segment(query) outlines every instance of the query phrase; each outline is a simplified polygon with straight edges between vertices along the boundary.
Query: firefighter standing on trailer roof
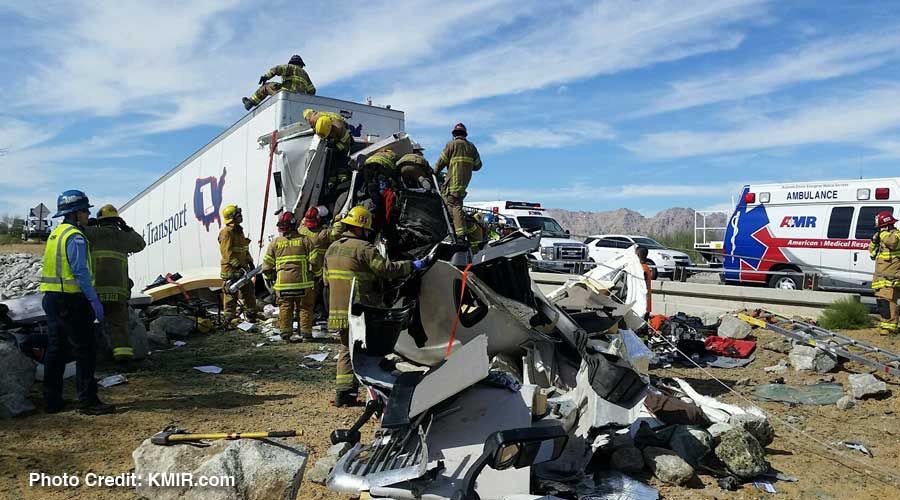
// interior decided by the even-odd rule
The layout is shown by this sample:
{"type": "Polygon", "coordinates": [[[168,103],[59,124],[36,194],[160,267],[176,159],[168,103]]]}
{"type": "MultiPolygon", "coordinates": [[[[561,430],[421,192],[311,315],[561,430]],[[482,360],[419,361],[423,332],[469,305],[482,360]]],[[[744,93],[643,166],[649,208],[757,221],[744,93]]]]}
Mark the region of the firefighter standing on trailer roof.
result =
{"type": "Polygon", "coordinates": [[[434,167],[435,173],[440,174],[445,167],[448,169],[447,177],[441,190],[452,217],[456,235],[461,238],[467,236],[472,229],[467,225],[463,207],[467,187],[471,179],[473,171],[478,171],[482,166],[480,156],[475,146],[467,140],[467,130],[464,124],[458,123],[452,130],[453,139],[447,143],[434,167]]]}
{"type": "Polygon", "coordinates": [[[271,282],[274,277],[274,289],[279,310],[278,328],[282,339],[297,342],[304,340],[312,340],[311,325],[304,329],[304,319],[300,316],[306,296],[314,297],[314,277],[317,270],[313,267],[312,256],[316,249],[311,239],[297,232],[297,220],[292,212],[284,212],[279,218],[277,226],[281,235],[270,242],[263,260],[263,272],[271,282]],[[293,323],[296,317],[299,321],[301,335],[293,334],[293,323]]]}
{"type": "Polygon", "coordinates": [[[876,229],[869,246],[870,257],[875,261],[875,269],[872,281],[872,287],[875,291],[877,306],[881,318],[880,327],[882,334],[895,334],[898,330],[898,316],[897,301],[900,296],[900,232],[895,226],[897,221],[888,210],[877,213],[875,223],[876,229]]]}
{"type": "Polygon", "coordinates": [[[258,105],[268,96],[277,94],[280,90],[315,95],[316,89],[304,68],[305,64],[299,55],[293,55],[287,64],[279,65],[273,67],[259,79],[259,89],[250,97],[243,97],[242,101],[247,111],[258,105]],[[276,75],[282,77],[282,82],[266,83],[276,75]]]}
{"type": "Polygon", "coordinates": [[[147,245],[142,236],[125,223],[114,206],[106,205],[99,209],[96,224],[85,228],[84,233],[90,243],[92,262],[96,280],[95,288],[104,308],[105,323],[110,333],[110,337],[113,347],[113,358],[116,363],[130,363],[134,355],[129,336],[129,325],[128,302],[131,296],[132,284],[128,274],[128,254],[142,251],[147,245]]]}
{"type": "MultiPolygon", "coordinates": [[[[228,325],[233,326],[240,322],[237,313],[237,298],[227,292],[227,285],[228,281],[239,279],[248,271],[255,269],[249,250],[251,240],[244,235],[242,227],[242,211],[237,205],[228,205],[221,211],[225,224],[218,236],[221,255],[221,277],[227,284],[223,288],[223,318],[228,325]]],[[[239,291],[245,310],[248,321],[255,321],[259,317],[256,300],[254,283],[250,280],[239,291]]]]}
{"type": "Polygon", "coordinates": [[[353,207],[342,221],[347,230],[341,238],[329,246],[325,256],[326,275],[330,291],[328,329],[339,332],[341,343],[337,365],[335,406],[353,406],[357,399],[357,381],[352,370],[349,349],[349,330],[348,313],[351,300],[352,281],[356,280],[354,297],[360,304],[377,306],[382,305],[383,290],[381,280],[399,278],[425,268],[427,264],[425,260],[391,262],[382,256],[369,240],[372,229],[372,214],[362,206],[353,207]]]}

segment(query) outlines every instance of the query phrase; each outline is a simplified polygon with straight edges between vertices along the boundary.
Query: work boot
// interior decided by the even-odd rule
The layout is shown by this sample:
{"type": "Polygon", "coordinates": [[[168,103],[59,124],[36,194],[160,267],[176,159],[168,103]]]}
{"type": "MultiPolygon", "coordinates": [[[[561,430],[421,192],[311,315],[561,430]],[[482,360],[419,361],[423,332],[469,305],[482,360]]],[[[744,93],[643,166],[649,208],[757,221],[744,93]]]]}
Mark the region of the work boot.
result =
{"type": "Polygon", "coordinates": [[[45,405],[45,414],[55,414],[67,411],[72,409],[72,401],[64,399],[57,403],[49,404],[45,405]]]}
{"type": "Polygon", "coordinates": [[[111,414],[116,412],[116,407],[113,405],[104,403],[97,399],[89,403],[82,403],[80,409],[80,413],[87,415],[98,415],[111,414]]]}
{"type": "Polygon", "coordinates": [[[344,391],[336,391],[334,403],[335,407],[349,407],[358,406],[359,404],[358,399],[357,401],[358,394],[356,390],[350,391],[349,389],[344,391]]]}
{"type": "Polygon", "coordinates": [[[242,101],[244,106],[247,111],[251,110],[254,106],[252,102],[249,98],[245,97],[242,97],[242,101]]]}

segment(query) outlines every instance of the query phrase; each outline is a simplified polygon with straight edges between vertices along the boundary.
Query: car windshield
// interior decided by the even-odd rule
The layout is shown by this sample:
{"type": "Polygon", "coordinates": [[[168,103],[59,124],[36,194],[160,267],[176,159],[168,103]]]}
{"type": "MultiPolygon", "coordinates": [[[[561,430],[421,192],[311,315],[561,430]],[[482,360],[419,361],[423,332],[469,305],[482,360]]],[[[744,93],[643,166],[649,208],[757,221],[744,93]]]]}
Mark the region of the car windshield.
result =
{"type": "Polygon", "coordinates": [[[644,237],[635,237],[632,238],[635,243],[641,246],[645,247],[649,249],[663,249],[667,247],[654,240],[650,238],[644,237]]]}
{"type": "Polygon", "coordinates": [[[529,231],[541,231],[543,236],[567,237],[566,233],[556,220],[548,217],[528,216],[516,217],[520,226],[529,231]]]}

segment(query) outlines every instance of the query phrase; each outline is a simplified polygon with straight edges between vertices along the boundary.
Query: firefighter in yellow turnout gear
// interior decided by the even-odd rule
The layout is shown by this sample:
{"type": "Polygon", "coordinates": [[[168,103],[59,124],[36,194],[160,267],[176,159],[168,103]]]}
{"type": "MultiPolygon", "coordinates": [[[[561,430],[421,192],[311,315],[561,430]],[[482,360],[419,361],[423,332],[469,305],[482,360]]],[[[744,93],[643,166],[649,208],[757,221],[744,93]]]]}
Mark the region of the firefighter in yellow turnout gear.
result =
{"type": "Polygon", "coordinates": [[[872,287],[875,291],[877,307],[882,319],[879,326],[882,334],[897,333],[898,329],[898,314],[897,301],[900,296],[900,231],[895,226],[897,221],[890,212],[884,211],[877,214],[876,219],[876,231],[869,246],[870,257],[875,261],[875,270],[872,281],[872,287]]]}
{"type": "Polygon", "coordinates": [[[312,329],[314,320],[316,303],[323,289],[323,273],[325,252],[330,243],[336,238],[337,234],[333,233],[332,238],[325,238],[330,232],[320,227],[320,211],[318,207],[310,207],[305,214],[303,225],[299,230],[300,234],[307,237],[313,242],[314,246],[309,255],[313,274],[314,287],[302,300],[300,314],[300,330],[305,340],[312,340],[312,329]]]}
{"type": "Polygon", "coordinates": [[[272,68],[259,79],[260,88],[249,98],[243,96],[242,100],[246,110],[249,110],[258,105],[268,96],[277,94],[280,90],[315,95],[316,89],[304,68],[305,64],[299,55],[293,55],[290,59],[288,64],[278,65],[272,68]],[[282,82],[267,82],[275,76],[281,76],[282,82]]]}
{"type": "Polygon", "coordinates": [[[331,112],[320,111],[316,111],[312,109],[306,109],[303,114],[304,118],[317,135],[323,139],[331,141],[339,151],[346,153],[353,141],[348,129],[345,119],[339,114],[331,112]]]}
{"type": "Polygon", "coordinates": [[[316,249],[313,241],[297,232],[297,221],[292,212],[285,212],[280,216],[277,226],[282,235],[274,239],[270,244],[263,259],[263,272],[271,282],[274,278],[274,288],[279,309],[279,318],[278,325],[282,339],[297,342],[304,340],[311,340],[311,325],[304,330],[303,320],[300,316],[305,298],[314,294],[314,277],[317,271],[310,256],[316,249]],[[295,318],[299,319],[301,335],[293,334],[293,323],[295,318]]]}
{"type": "Polygon", "coordinates": [[[453,139],[447,143],[434,167],[435,173],[440,174],[444,167],[448,169],[447,177],[442,189],[442,193],[451,215],[457,237],[467,236],[473,229],[466,222],[466,217],[462,207],[466,194],[466,190],[471,179],[473,171],[481,170],[482,162],[476,147],[467,140],[467,130],[464,124],[458,123],[452,130],[453,139]]]}
{"type": "Polygon", "coordinates": [[[105,205],[99,209],[96,224],[85,228],[84,233],[90,243],[92,262],[95,275],[95,289],[103,305],[105,320],[113,347],[113,359],[118,363],[132,361],[134,354],[129,335],[128,301],[131,295],[131,284],[128,273],[128,254],[142,251],[146,246],[145,240],[121,219],[115,207],[111,205],[105,205]]]}
{"type": "MultiPolygon", "coordinates": [[[[246,271],[252,270],[254,266],[249,250],[251,240],[244,235],[241,223],[243,221],[241,209],[235,205],[228,205],[221,211],[225,224],[217,237],[220,245],[221,259],[220,265],[221,271],[221,277],[225,282],[242,277],[246,271]]],[[[253,321],[258,319],[258,313],[254,286],[253,282],[248,282],[240,289],[239,293],[243,301],[248,320],[253,321]]],[[[226,323],[237,323],[237,298],[228,293],[223,286],[223,318],[226,323]]]]}
{"type": "Polygon", "coordinates": [[[325,255],[325,265],[330,294],[328,329],[339,332],[341,343],[337,365],[335,406],[348,406],[356,403],[357,393],[357,381],[353,373],[350,358],[348,336],[349,332],[348,315],[352,282],[356,280],[355,299],[364,305],[382,306],[383,296],[382,280],[399,278],[424,268],[427,263],[423,260],[392,262],[381,256],[373,244],[367,241],[372,229],[372,215],[365,207],[353,207],[342,221],[347,230],[340,239],[330,245],[325,255]]]}

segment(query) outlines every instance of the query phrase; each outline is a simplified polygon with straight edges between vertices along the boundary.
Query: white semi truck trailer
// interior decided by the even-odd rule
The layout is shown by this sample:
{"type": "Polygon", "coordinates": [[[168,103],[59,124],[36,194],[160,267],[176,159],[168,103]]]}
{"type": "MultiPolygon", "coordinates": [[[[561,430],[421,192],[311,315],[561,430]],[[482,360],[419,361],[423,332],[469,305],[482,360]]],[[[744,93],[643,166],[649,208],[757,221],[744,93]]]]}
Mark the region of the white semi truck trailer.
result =
{"type": "Polygon", "coordinates": [[[245,233],[252,241],[251,250],[258,264],[267,243],[276,233],[277,214],[284,210],[297,210],[300,218],[310,200],[303,200],[299,191],[308,172],[316,172],[316,153],[324,151],[324,144],[311,132],[302,115],[305,108],[335,112],[344,116],[357,143],[377,142],[404,135],[404,115],[402,111],[317,96],[283,92],[271,97],[122,206],[121,215],[147,242],[146,250],[129,257],[130,273],[137,293],[162,274],[179,272],[186,280],[216,279],[219,275],[220,255],[217,236],[223,224],[220,211],[230,203],[242,207],[245,233]],[[271,135],[280,130],[272,167],[272,178],[268,176],[271,135]]]}

